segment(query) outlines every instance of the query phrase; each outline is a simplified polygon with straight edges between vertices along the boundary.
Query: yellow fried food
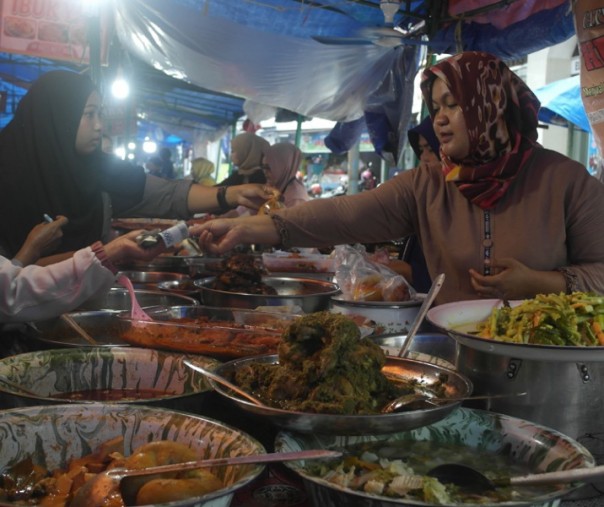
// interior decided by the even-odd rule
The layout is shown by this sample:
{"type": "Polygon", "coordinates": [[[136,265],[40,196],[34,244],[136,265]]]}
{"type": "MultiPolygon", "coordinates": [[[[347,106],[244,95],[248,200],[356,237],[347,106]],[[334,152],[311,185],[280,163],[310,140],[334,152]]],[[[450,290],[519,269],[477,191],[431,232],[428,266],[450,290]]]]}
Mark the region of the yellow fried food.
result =
{"type": "Polygon", "coordinates": [[[198,496],[202,496],[224,487],[222,481],[214,475],[206,470],[195,470],[187,473],[190,477],[177,478],[173,479],[153,479],[142,486],[138,492],[136,498],[136,505],[143,505],[172,502],[198,496]]]}
{"type": "MultiPolygon", "coordinates": [[[[181,472],[164,473],[160,475],[153,475],[127,478],[122,481],[122,494],[126,504],[142,505],[168,502],[205,494],[223,487],[223,482],[209,471],[200,469],[181,472]]],[[[166,441],[157,441],[140,446],[123,463],[124,468],[139,469],[196,460],[200,458],[195,451],[186,445],[178,442],[166,441]]]]}

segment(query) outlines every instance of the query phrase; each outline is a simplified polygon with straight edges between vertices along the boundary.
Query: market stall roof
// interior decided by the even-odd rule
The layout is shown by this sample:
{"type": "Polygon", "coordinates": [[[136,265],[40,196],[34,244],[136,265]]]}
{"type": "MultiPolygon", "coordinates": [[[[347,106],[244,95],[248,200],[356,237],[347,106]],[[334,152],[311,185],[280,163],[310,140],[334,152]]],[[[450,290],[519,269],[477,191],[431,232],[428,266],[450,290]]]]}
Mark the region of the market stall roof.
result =
{"type": "MultiPolygon", "coordinates": [[[[260,121],[280,110],[340,122],[331,139],[333,148],[344,152],[363,128],[368,128],[379,151],[397,151],[399,143],[388,146],[378,141],[395,133],[403,139],[410,118],[414,79],[426,49],[438,53],[454,53],[462,49],[486,50],[505,58],[516,58],[562,41],[574,34],[572,12],[565,0],[274,0],[111,0],[108,4],[121,48],[127,55],[133,79],[140,125],[190,137],[202,132],[218,138],[244,115],[260,121]],[[388,21],[388,9],[392,9],[392,27],[388,21]]],[[[10,98],[0,119],[0,127],[10,119],[13,106],[36,76],[54,67],[68,65],[38,58],[0,54],[1,90],[10,98]]]]}
{"type": "MultiPolygon", "coordinates": [[[[435,53],[455,53],[462,49],[484,50],[508,59],[516,58],[563,41],[575,33],[572,14],[566,0],[383,0],[196,0],[130,0],[115,3],[115,20],[119,39],[128,52],[164,72],[207,89],[228,94],[245,99],[244,110],[254,120],[260,120],[274,108],[282,108],[307,117],[319,117],[345,123],[365,120],[368,112],[382,117],[391,131],[403,138],[410,117],[414,78],[419,68],[423,47],[435,53]]],[[[396,151],[400,146],[383,146],[384,150],[396,151]]]]}
{"type": "MultiPolygon", "coordinates": [[[[175,142],[186,140],[191,141],[192,133],[206,130],[213,133],[231,126],[244,114],[243,107],[244,99],[204,89],[191,83],[171,77],[153,68],[145,62],[133,59],[131,65],[133,82],[131,87],[133,102],[138,110],[142,112],[138,120],[141,136],[152,130],[156,135],[159,128],[163,133],[161,137],[168,141],[171,134],[175,142]]],[[[48,71],[60,69],[82,72],[87,70],[81,66],[27,55],[0,52],[0,93],[3,100],[0,115],[0,128],[4,127],[10,120],[18,103],[34,80],[48,71]]]]}

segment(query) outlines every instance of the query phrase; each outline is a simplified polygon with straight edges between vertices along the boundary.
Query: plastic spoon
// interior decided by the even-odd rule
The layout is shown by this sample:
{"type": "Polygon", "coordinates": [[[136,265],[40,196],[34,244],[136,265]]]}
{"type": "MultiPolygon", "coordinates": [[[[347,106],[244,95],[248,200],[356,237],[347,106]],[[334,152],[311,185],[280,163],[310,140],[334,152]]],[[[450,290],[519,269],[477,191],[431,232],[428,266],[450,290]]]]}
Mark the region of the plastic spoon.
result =
{"type": "Polygon", "coordinates": [[[441,272],[434,280],[429,291],[420,307],[419,311],[411,328],[407,335],[407,337],[398,354],[398,357],[405,357],[413,339],[422,324],[429,309],[441,289],[445,279],[445,274],[441,272]]]}
{"type": "Polygon", "coordinates": [[[342,456],[342,452],[329,450],[308,450],[283,453],[273,453],[225,458],[208,459],[150,467],[142,469],[134,469],[114,468],[98,474],[78,489],[71,503],[71,507],[102,507],[110,495],[119,489],[120,484],[123,478],[173,472],[179,472],[206,467],[240,465],[314,459],[338,458],[342,456]]]}
{"type": "Polygon", "coordinates": [[[133,286],[129,278],[123,274],[120,274],[117,278],[117,282],[124,286],[128,290],[131,300],[131,318],[134,320],[151,321],[153,320],[140,306],[136,298],[133,286]]]}

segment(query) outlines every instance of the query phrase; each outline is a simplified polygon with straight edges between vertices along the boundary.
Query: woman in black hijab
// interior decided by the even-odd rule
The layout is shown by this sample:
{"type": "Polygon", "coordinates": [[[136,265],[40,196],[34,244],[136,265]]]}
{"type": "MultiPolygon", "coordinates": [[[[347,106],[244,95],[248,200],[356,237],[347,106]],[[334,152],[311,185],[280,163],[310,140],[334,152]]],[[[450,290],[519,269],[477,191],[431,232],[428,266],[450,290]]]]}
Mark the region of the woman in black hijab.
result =
{"type": "MultiPolygon", "coordinates": [[[[0,242],[11,256],[17,251],[31,229],[40,222],[45,212],[52,217],[60,215],[69,216],[69,224],[65,228],[60,251],[72,251],[100,239],[103,226],[103,210],[102,191],[106,192],[124,205],[134,205],[142,198],[145,182],[144,170],[104,153],[99,149],[88,155],[77,154],[75,147],[75,141],[85,104],[95,88],[90,78],[70,72],[57,71],[48,73],[36,81],[19,104],[13,119],[0,134],[0,208],[3,219],[0,225],[0,242]]],[[[103,133],[99,132],[99,146],[103,133]]]]}
{"type": "Polygon", "coordinates": [[[69,217],[69,224],[64,228],[61,246],[55,253],[70,252],[101,239],[107,218],[103,201],[103,192],[110,197],[112,216],[119,216],[146,201],[155,201],[155,206],[147,206],[149,213],[141,212],[133,216],[145,216],[171,218],[187,218],[195,213],[210,211],[239,204],[257,207],[271,196],[262,185],[247,185],[233,188],[219,196],[217,188],[211,189],[182,180],[170,182],[146,175],[144,169],[101,151],[102,129],[100,94],[91,80],[86,76],[67,71],[52,71],[42,76],[35,82],[19,104],[13,119],[0,134],[0,210],[3,220],[0,226],[0,244],[9,256],[17,252],[30,230],[39,223],[44,213],[54,217],[61,215],[69,217]],[[78,139],[86,122],[88,122],[88,144],[76,149],[78,139]],[[175,200],[173,206],[164,204],[175,200]]]}

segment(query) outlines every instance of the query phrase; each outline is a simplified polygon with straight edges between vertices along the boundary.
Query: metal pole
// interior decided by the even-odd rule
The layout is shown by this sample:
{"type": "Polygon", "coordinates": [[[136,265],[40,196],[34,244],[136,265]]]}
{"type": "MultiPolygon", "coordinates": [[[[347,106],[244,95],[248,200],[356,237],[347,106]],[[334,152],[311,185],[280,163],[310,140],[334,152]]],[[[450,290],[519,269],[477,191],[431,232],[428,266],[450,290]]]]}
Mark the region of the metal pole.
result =
{"type": "Polygon", "coordinates": [[[88,19],[88,34],[90,69],[90,77],[95,84],[100,87],[102,86],[101,78],[101,35],[100,10],[97,5],[95,9],[90,9],[88,19]]]}
{"type": "MultiPolygon", "coordinates": [[[[228,156],[229,166],[228,170],[228,174],[227,176],[231,174],[233,171],[233,165],[230,153],[230,151],[229,150],[228,156]]],[[[231,135],[231,141],[233,140],[236,135],[236,124],[235,122],[232,126],[231,135]]]]}
{"type": "Polygon", "coordinates": [[[360,141],[357,141],[353,147],[348,151],[348,189],[347,194],[358,194],[359,165],[360,153],[360,141]]]}
{"type": "Polygon", "coordinates": [[[297,115],[297,124],[295,136],[295,146],[299,148],[301,143],[302,127],[302,115],[297,115]]]}

